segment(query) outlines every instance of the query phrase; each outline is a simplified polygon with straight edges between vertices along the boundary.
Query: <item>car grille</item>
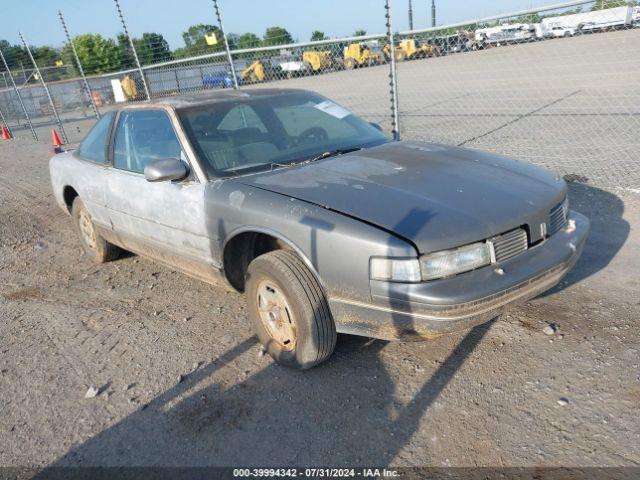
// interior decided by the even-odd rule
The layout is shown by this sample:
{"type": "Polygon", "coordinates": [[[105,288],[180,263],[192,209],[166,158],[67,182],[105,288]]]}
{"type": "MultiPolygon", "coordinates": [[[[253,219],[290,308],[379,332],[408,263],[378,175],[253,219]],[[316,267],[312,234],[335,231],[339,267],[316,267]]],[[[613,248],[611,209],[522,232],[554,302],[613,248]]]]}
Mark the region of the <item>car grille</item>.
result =
{"type": "Polygon", "coordinates": [[[563,202],[559,204],[550,211],[549,229],[548,234],[552,235],[554,234],[563,228],[567,221],[568,211],[568,202],[566,198],[563,202]]]}
{"type": "Polygon", "coordinates": [[[495,256],[495,261],[498,263],[513,257],[527,250],[528,246],[528,239],[526,231],[522,228],[518,228],[502,234],[488,239],[488,242],[492,244],[495,256]]]}

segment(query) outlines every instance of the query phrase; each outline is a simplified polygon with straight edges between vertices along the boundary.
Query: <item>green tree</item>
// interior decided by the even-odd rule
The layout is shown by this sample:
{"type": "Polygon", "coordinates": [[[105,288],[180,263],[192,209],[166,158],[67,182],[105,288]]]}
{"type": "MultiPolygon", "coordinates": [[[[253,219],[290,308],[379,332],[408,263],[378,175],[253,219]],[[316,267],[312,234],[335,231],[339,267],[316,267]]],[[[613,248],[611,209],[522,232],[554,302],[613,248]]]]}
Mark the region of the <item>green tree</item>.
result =
{"type": "Polygon", "coordinates": [[[118,33],[116,37],[116,41],[118,53],[119,63],[120,61],[119,68],[123,69],[134,68],[135,66],[135,60],[131,46],[129,40],[124,33],[118,33]]]}
{"type": "Polygon", "coordinates": [[[142,38],[138,39],[134,39],[134,44],[141,64],[146,65],[166,61],[172,59],[171,51],[168,43],[164,38],[162,34],[156,33],[143,33],[142,38]]]}
{"type": "Polygon", "coordinates": [[[327,38],[324,33],[324,32],[316,30],[312,32],[310,39],[310,41],[319,41],[326,40],[327,38]]]}
{"type": "Polygon", "coordinates": [[[353,35],[353,36],[357,37],[360,36],[365,36],[367,34],[366,30],[360,29],[358,31],[357,29],[353,35]]]}
{"type": "Polygon", "coordinates": [[[591,11],[595,11],[600,10],[612,8],[624,6],[628,5],[632,3],[626,0],[597,0],[591,8],[591,11]]]}
{"type": "Polygon", "coordinates": [[[181,48],[174,49],[172,53],[172,57],[175,59],[179,59],[188,57],[190,55],[189,50],[185,47],[179,47],[181,48]]]}
{"type": "Polygon", "coordinates": [[[220,29],[216,26],[205,24],[191,25],[182,35],[185,43],[186,52],[189,54],[196,54],[208,51],[218,51],[224,48],[222,35],[220,29]],[[208,45],[205,37],[214,32],[217,40],[216,45],[208,45]]]}
{"type": "Polygon", "coordinates": [[[117,70],[120,66],[120,51],[115,42],[111,39],[107,39],[98,34],[85,34],[74,37],[73,41],[84,70],[87,74],[104,73],[117,70]]]}
{"type": "Polygon", "coordinates": [[[56,62],[62,59],[62,56],[60,51],[48,46],[34,47],[32,45],[31,50],[33,55],[39,67],[50,67],[55,66],[56,62]]]}
{"type": "Polygon", "coordinates": [[[237,41],[237,48],[242,49],[253,48],[261,46],[261,40],[258,36],[253,33],[248,32],[240,35],[237,41]]]}
{"type": "MultiPolygon", "coordinates": [[[[12,70],[16,69],[29,68],[30,62],[25,48],[18,45],[13,45],[5,40],[0,40],[0,49],[1,49],[9,67],[12,70]]],[[[0,71],[4,71],[4,65],[0,65],[0,71]]]]}
{"type": "Polygon", "coordinates": [[[293,39],[290,33],[285,29],[281,27],[277,26],[273,26],[266,29],[266,31],[263,40],[263,45],[268,46],[277,45],[281,45],[293,43],[293,39]]]}

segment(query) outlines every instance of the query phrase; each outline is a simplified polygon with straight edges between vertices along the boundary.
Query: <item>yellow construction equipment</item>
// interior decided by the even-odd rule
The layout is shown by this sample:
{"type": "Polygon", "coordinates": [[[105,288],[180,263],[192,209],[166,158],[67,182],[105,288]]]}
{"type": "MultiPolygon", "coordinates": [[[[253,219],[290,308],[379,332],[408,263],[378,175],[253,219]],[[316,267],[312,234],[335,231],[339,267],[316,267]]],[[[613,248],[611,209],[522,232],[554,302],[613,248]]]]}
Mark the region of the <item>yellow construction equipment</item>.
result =
{"type": "Polygon", "coordinates": [[[261,82],[265,80],[265,70],[262,62],[258,60],[253,63],[243,70],[241,75],[243,82],[248,83],[256,83],[261,82]]]}
{"type": "Polygon", "coordinates": [[[345,68],[350,69],[366,66],[376,65],[384,63],[385,59],[383,53],[376,44],[370,43],[353,43],[344,48],[344,58],[345,68]]]}
{"type": "Polygon", "coordinates": [[[127,74],[120,82],[123,90],[128,100],[136,99],[137,95],[137,90],[135,81],[127,74]]]}
{"type": "Polygon", "coordinates": [[[327,69],[331,67],[333,63],[333,59],[331,53],[328,51],[319,51],[309,50],[303,52],[302,60],[310,65],[313,72],[319,72],[327,69]]]}
{"type": "MultiPolygon", "coordinates": [[[[437,50],[427,43],[422,43],[414,39],[402,39],[394,49],[394,53],[396,61],[402,61],[406,59],[412,60],[410,59],[425,58],[431,56],[437,55],[437,50]]],[[[390,49],[388,44],[383,49],[386,58],[390,60],[390,49]]]]}

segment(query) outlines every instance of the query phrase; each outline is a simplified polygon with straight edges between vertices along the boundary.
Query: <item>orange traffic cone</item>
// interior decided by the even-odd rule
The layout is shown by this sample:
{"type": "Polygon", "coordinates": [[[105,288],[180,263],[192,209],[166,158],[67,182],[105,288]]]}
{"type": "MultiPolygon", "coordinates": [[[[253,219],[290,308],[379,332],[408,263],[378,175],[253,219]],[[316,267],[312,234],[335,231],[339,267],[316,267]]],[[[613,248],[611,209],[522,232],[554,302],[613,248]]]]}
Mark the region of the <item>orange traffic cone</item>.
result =
{"type": "Polygon", "coordinates": [[[10,140],[11,138],[11,136],[5,126],[3,126],[1,127],[1,131],[2,139],[5,140],[10,140]]]}
{"type": "Polygon", "coordinates": [[[62,149],[61,146],[62,144],[58,134],[56,130],[52,128],[52,135],[53,147],[54,153],[62,153],[62,149]]]}

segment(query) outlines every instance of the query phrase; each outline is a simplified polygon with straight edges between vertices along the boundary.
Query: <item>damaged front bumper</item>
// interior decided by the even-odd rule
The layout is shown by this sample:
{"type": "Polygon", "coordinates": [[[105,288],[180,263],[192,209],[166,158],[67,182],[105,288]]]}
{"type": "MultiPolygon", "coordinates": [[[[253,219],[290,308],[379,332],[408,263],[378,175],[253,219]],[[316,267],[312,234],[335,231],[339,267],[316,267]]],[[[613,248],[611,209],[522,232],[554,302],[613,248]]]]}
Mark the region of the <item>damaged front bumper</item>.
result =
{"type": "Polygon", "coordinates": [[[493,319],[512,306],[526,301],[553,287],[571,268],[579,257],[589,232],[589,220],[582,215],[572,211],[567,226],[543,242],[530,248],[525,252],[502,263],[485,267],[449,278],[428,282],[409,284],[371,281],[372,302],[368,303],[339,298],[330,298],[331,309],[339,332],[362,335],[391,340],[402,340],[432,338],[445,333],[464,330],[493,319]]]}

